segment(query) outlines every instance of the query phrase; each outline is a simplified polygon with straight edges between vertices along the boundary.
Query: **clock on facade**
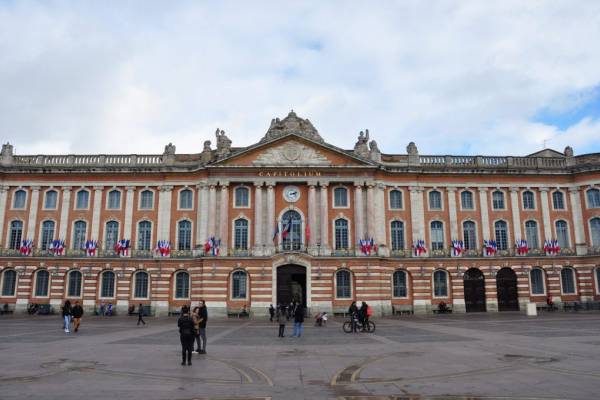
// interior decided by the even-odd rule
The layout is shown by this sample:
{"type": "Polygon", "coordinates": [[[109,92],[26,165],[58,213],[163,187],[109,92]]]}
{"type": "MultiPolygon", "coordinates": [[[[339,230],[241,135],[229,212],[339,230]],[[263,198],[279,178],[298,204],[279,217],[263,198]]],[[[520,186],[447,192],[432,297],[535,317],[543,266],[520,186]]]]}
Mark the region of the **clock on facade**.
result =
{"type": "Polygon", "coordinates": [[[296,202],[300,197],[300,191],[298,187],[294,186],[288,186],[284,188],[283,195],[285,200],[289,202],[296,202]]]}

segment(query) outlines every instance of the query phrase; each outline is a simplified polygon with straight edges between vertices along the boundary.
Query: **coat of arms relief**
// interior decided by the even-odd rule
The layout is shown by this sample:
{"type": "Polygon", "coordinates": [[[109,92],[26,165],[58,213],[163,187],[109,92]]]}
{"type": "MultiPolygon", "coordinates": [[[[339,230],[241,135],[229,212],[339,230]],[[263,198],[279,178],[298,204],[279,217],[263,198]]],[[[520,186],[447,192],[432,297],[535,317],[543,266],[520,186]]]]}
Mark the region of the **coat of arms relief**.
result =
{"type": "Polygon", "coordinates": [[[259,165],[331,165],[331,163],[322,153],[315,149],[298,142],[290,141],[278,146],[273,147],[258,155],[252,164],[259,165]]]}

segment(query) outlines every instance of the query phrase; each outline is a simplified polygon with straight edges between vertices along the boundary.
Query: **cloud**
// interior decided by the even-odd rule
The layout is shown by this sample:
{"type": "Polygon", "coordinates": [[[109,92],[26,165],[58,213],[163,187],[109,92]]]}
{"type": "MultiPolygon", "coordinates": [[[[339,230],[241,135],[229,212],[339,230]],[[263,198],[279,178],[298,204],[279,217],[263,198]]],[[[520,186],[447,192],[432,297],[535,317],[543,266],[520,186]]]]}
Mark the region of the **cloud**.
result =
{"type": "Polygon", "coordinates": [[[542,109],[560,110],[578,107],[600,82],[600,54],[590,50],[590,39],[600,37],[600,3],[558,1],[546,2],[410,2],[367,4],[359,2],[301,3],[260,2],[176,3],[152,2],[58,3],[12,2],[0,3],[0,131],[4,140],[15,144],[18,154],[55,153],[160,153],[167,142],[173,142],[180,152],[201,152],[203,140],[213,140],[216,127],[224,129],[237,147],[257,142],[264,135],[272,117],[284,117],[290,109],[311,120],[328,143],[351,149],[359,131],[368,128],[384,153],[404,153],[407,142],[415,140],[422,154],[527,154],[540,149],[545,141],[557,150],[571,143],[578,153],[600,151],[597,139],[599,120],[587,115],[560,130],[549,120],[535,118],[542,109]]]}

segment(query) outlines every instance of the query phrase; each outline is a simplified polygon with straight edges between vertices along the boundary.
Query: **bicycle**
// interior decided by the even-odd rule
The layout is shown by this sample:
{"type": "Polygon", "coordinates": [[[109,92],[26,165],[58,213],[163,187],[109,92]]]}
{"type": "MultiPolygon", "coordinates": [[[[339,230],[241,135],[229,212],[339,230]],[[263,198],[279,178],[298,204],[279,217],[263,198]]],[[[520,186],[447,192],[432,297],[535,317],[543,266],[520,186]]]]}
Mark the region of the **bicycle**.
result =
{"type": "MultiPolygon", "coordinates": [[[[361,332],[373,333],[374,332],[376,328],[376,324],[372,321],[368,320],[366,324],[364,324],[364,325],[357,321],[355,322],[358,330],[361,332]]],[[[346,333],[351,333],[352,331],[352,320],[344,322],[343,327],[343,331],[346,333]]]]}

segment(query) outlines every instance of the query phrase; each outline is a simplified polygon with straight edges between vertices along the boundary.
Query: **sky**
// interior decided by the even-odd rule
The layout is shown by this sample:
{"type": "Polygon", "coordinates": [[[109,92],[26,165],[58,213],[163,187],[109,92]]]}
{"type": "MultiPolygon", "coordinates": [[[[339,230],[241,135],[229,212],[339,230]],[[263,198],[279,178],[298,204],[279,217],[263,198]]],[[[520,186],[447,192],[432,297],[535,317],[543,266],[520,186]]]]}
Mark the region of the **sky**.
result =
{"type": "Polygon", "coordinates": [[[0,1],[0,140],[14,144],[16,154],[162,153],[165,145],[171,141],[180,153],[201,153],[205,139],[215,144],[214,130],[223,129],[236,147],[254,144],[263,137],[273,117],[284,118],[291,109],[312,122],[326,142],[344,148],[352,148],[360,131],[367,128],[383,153],[405,154],[408,142],[415,141],[420,154],[525,155],[547,147],[561,151],[569,144],[577,154],[600,152],[600,1],[381,1],[377,2],[351,1],[212,1],[4,1],[0,1]]]}

